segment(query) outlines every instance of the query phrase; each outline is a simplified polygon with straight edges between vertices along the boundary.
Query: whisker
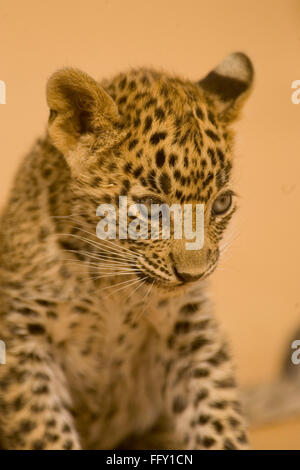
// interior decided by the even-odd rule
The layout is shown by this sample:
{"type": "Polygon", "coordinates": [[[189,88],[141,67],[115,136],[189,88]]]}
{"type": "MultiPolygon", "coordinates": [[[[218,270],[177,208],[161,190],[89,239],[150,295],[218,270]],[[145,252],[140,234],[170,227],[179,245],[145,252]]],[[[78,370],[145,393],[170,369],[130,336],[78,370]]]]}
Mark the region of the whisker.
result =
{"type": "MultiPolygon", "coordinates": [[[[142,303],[144,303],[150,293],[151,290],[155,282],[155,279],[150,286],[142,300],[142,303]]],[[[136,321],[138,321],[141,317],[148,306],[149,305],[149,301],[146,305],[145,303],[143,310],[137,314],[135,322],[136,321]]]]}
{"type": "MultiPolygon", "coordinates": [[[[74,218],[76,216],[83,216],[86,214],[84,213],[76,213],[78,214],[73,214],[57,216],[49,216],[50,218],[57,219],[63,219],[74,218]]],[[[76,220],[78,220],[77,218],[76,220]]]]}
{"type": "MultiPolygon", "coordinates": [[[[122,262],[123,262],[129,258],[127,258],[118,256],[113,254],[110,256],[109,256],[105,254],[92,254],[86,251],[76,250],[67,250],[67,249],[63,251],[69,252],[76,253],[87,256],[93,259],[102,260],[102,259],[105,260],[106,259],[116,263],[121,262],[121,261],[116,261],[120,259],[122,262]],[[117,258],[112,258],[112,256],[114,256],[117,258]]],[[[132,261],[130,261],[126,264],[131,263],[132,263],[132,261]]]]}
{"type": "MultiPolygon", "coordinates": [[[[95,276],[94,279],[91,275],[87,278],[89,279],[82,282],[92,281],[92,282],[101,278],[117,277],[119,273],[110,273],[108,274],[104,274],[100,276],[95,276]]],[[[123,281],[119,283],[109,285],[101,288],[103,290],[111,289],[117,286],[125,284],[126,286],[129,282],[131,285],[131,282],[136,281],[136,277],[132,278],[134,279],[131,278],[125,281],[123,281]]],[[[136,274],[135,273],[129,272],[124,272],[126,273],[122,273],[122,275],[132,276],[136,274]]],[[[99,292],[99,286],[97,289],[88,292],[90,293],[88,294],[92,294],[96,292],[99,292]]]]}
{"type": "MultiPolygon", "coordinates": [[[[102,248],[101,249],[101,254],[94,254],[92,255],[91,253],[87,252],[86,253],[87,256],[100,257],[105,257],[105,258],[114,260],[114,259],[118,260],[125,261],[128,263],[130,262],[131,263],[136,262],[132,259],[128,258],[128,256],[124,256],[119,254],[113,253],[109,251],[102,248]]],[[[84,251],[78,250],[69,250],[65,249],[64,251],[69,252],[81,254],[79,253],[85,253],[84,251]]]]}
{"type": "MultiPolygon", "coordinates": [[[[112,240],[105,240],[106,243],[113,245],[114,248],[117,248],[127,252],[136,256],[140,256],[141,255],[137,252],[133,250],[129,249],[125,247],[122,247],[116,243],[111,241],[112,240]]],[[[73,214],[66,216],[52,216],[52,218],[67,218],[71,219],[75,222],[79,222],[80,223],[81,221],[75,218],[73,214]]],[[[94,233],[84,229],[81,227],[73,227],[92,236],[98,239],[99,241],[99,237],[94,233]]],[[[80,215],[85,215],[84,213],[82,214],[77,214],[80,215]]]]}
{"type": "Polygon", "coordinates": [[[63,259],[64,262],[70,265],[70,264],[74,264],[101,267],[106,266],[123,267],[131,269],[131,268],[135,268],[138,266],[134,265],[130,265],[129,263],[113,262],[111,261],[107,262],[107,260],[102,260],[105,261],[101,263],[101,258],[98,263],[96,261],[92,261],[88,260],[84,261],[65,259],[63,259]]]}
{"type": "MultiPolygon", "coordinates": [[[[117,249],[117,248],[121,250],[119,251],[125,251],[131,254],[133,254],[137,257],[141,255],[133,250],[129,249],[125,247],[122,247],[116,243],[111,241],[112,240],[105,240],[106,243],[113,245],[113,247],[117,249]]],[[[79,227],[74,227],[77,228],[88,234],[89,234],[97,238],[97,240],[99,240],[99,236],[98,238],[97,235],[94,234],[79,227]]]]}
{"type": "MultiPolygon", "coordinates": [[[[114,270],[116,271],[113,271],[117,273],[121,271],[124,272],[139,272],[139,269],[137,268],[133,268],[133,269],[120,266],[109,266],[111,265],[100,266],[96,264],[91,264],[90,266],[95,269],[95,273],[97,271],[101,271],[109,269],[114,270]]],[[[81,263],[69,263],[69,265],[75,264],[77,266],[81,263]]],[[[108,271],[109,273],[112,271],[108,271]]]]}
{"type": "Polygon", "coordinates": [[[101,275],[93,277],[90,277],[90,279],[96,280],[101,278],[112,277],[114,276],[115,277],[122,275],[129,275],[132,273],[124,272],[119,272],[117,273],[102,273],[101,275]]]}
{"type": "MultiPolygon", "coordinates": [[[[94,233],[84,229],[82,227],[74,226],[75,229],[80,230],[83,232],[88,234],[98,239],[99,241],[99,237],[94,233]]],[[[124,250],[130,252],[132,251],[124,247],[120,247],[120,245],[116,244],[116,243],[106,239],[105,242],[106,242],[113,245],[115,249],[116,248],[119,248],[117,249],[124,250]]],[[[101,238],[100,240],[102,240],[101,238]]]]}
{"type": "Polygon", "coordinates": [[[126,303],[129,299],[134,293],[135,292],[141,287],[143,286],[141,285],[144,285],[146,281],[145,280],[140,283],[142,284],[138,284],[138,286],[134,288],[134,289],[126,299],[126,303]]]}
{"type": "MultiPolygon", "coordinates": [[[[126,285],[108,294],[109,295],[103,298],[106,298],[116,294],[118,292],[123,289],[133,285],[134,284],[138,283],[147,278],[145,277],[146,278],[139,279],[132,281],[133,280],[125,281],[126,285]]],[[[113,286],[109,286],[103,289],[103,290],[108,288],[115,287],[113,286]]],[[[121,283],[118,285],[123,284],[125,283],[121,283]]]]}
{"type": "MultiPolygon", "coordinates": [[[[112,240],[105,240],[105,243],[112,245],[114,249],[115,249],[122,252],[126,251],[132,255],[136,256],[140,256],[139,253],[136,252],[125,247],[122,247],[116,243],[111,241],[112,240]]],[[[74,228],[92,236],[98,239],[96,240],[99,241],[99,237],[94,233],[84,229],[81,227],[75,226],[74,228]]],[[[73,221],[76,222],[81,222],[77,220],[73,218],[73,221]]]]}
{"type": "MultiPolygon", "coordinates": [[[[58,234],[61,236],[71,236],[85,242],[98,249],[98,251],[100,246],[101,250],[106,251],[109,253],[114,250],[109,251],[102,248],[100,243],[96,244],[96,243],[91,241],[85,237],[83,237],[79,235],[67,233],[58,234]]],[[[126,256],[133,258],[131,259],[136,259],[136,257],[132,255],[128,255],[126,256]]],[[[116,253],[119,254],[119,252],[116,253]]]]}
{"type": "Polygon", "coordinates": [[[131,278],[130,280],[124,281],[119,283],[104,287],[102,290],[106,290],[111,288],[114,287],[124,284],[125,284],[131,281],[131,278]]]}

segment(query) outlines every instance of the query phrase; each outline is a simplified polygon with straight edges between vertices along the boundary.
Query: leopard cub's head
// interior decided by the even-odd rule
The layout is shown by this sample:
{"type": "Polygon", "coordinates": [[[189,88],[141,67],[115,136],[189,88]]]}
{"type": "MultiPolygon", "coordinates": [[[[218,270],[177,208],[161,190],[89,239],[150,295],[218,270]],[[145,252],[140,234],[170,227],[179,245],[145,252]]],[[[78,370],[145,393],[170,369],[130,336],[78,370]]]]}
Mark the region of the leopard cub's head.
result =
{"type": "Polygon", "coordinates": [[[67,68],[56,72],[48,81],[47,96],[50,109],[49,136],[70,168],[74,206],[69,212],[78,214],[83,235],[90,240],[85,247],[94,252],[93,266],[103,270],[103,264],[117,274],[137,278],[160,287],[170,288],[205,278],[217,265],[223,233],[236,208],[235,195],[231,180],[233,135],[230,125],[238,116],[253,83],[253,69],[250,60],[243,53],[233,53],[200,81],[189,81],[152,70],[140,69],[121,74],[110,80],[99,83],[79,70],[67,68]],[[158,222],[156,236],[152,230],[151,215],[155,209],[158,222]],[[163,235],[163,225],[170,218],[169,233],[163,235]],[[184,210],[192,233],[185,230],[184,210]]]}

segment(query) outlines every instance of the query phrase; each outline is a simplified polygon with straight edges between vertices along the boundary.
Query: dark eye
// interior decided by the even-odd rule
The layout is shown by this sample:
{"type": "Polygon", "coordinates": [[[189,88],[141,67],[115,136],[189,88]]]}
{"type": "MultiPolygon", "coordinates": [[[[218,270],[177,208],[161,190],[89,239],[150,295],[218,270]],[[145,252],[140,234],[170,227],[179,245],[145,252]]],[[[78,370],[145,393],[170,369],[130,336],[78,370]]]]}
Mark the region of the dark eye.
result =
{"type": "Polygon", "coordinates": [[[212,209],[213,214],[216,215],[220,215],[225,213],[228,211],[232,204],[232,192],[229,191],[224,193],[217,197],[213,204],[212,209]]]}

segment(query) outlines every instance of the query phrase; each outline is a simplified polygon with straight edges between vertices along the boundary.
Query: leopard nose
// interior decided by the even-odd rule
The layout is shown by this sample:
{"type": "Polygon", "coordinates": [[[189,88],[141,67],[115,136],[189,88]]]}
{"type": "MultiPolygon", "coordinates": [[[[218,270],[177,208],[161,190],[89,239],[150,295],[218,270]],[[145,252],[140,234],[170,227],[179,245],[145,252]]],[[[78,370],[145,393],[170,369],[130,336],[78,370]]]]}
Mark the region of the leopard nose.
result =
{"type": "Polygon", "coordinates": [[[185,272],[181,272],[177,270],[176,266],[174,266],[174,271],[177,278],[181,281],[185,283],[192,282],[198,280],[202,275],[203,274],[193,275],[185,272]]]}

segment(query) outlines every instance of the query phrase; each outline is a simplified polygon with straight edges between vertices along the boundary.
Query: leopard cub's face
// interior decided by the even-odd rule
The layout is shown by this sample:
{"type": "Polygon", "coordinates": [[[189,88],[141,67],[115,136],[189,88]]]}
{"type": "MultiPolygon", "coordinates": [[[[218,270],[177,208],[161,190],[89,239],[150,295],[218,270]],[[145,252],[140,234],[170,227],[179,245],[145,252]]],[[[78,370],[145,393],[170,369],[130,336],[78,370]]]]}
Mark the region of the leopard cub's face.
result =
{"type": "Polygon", "coordinates": [[[232,133],[229,126],[237,116],[252,82],[253,72],[249,58],[239,53],[230,56],[212,72],[199,82],[186,81],[149,70],[141,69],[120,75],[101,86],[88,76],[76,70],[65,69],[53,75],[48,83],[48,101],[51,110],[49,132],[54,144],[64,155],[71,169],[76,204],[86,235],[93,237],[87,247],[98,251],[92,265],[99,266],[99,274],[104,263],[114,273],[139,279],[144,283],[160,287],[171,288],[205,278],[217,266],[223,234],[236,208],[235,195],[231,181],[232,157],[232,133]],[[103,240],[104,228],[110,231],[110,238],[103,240]],[[163,238],[163,223],[171,221],[163,238]],[[185,225],[193,232],[188,232],[185,225]]]}

